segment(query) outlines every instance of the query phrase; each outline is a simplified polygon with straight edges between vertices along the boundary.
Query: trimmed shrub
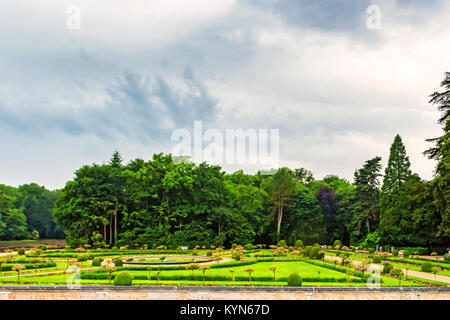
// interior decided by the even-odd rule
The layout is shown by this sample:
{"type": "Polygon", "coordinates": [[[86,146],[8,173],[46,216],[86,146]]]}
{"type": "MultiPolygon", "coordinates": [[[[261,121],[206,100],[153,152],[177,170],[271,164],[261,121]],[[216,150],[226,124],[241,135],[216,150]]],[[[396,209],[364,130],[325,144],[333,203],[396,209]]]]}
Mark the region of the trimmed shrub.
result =
{"type": "Polygon", "coordinates": [[[298,272],[294,272],[289,275],[287,281],[287,285],[291,287],[298,287],[302,286],[302,279],[298,272]]]}
{"type": "Polygon", "coordinates": [[[309,257],[315,259],[319,259],[321,251],[321,248],[316,246],[312,247],[312,248],[309,253],[309,257]]]}
{"type": "Polygon", "coordinates": [[[368,249],[369,253],[374,253],[375,252],[375,248],[372,248],[372,247],[368,249]]]}
{"type": "Polygon", "coordinates": [[[92,260],[92,266],[101,266],[102,259],[100,258],[96,258],[92,260]]]}
{"type": "Polygon", "coordinates": [[[303,248],[304,246],[303,241],[301,240],[296,240],[295,245],[294,244],[295,249],[303,248]]]}
{"type": "Polygon", "coordinates": [[[372,260],[372,263],[374,263],[378,264],[382,262],[382,260],[380,256],[379,255],[375,255],[372,260]]]}
{"type": "Polygon", "coordinates": [[[81,254],[77,256],[77,261],[79,262],[83,262],[88,260],[88,256],[84,254],[81,254]]]}
{"type": "Polygon", "coordinates": [[[213,255],[212,251],[207,251],[206,256],[211,257],[213,255]]]}
{"type": "Polygon", "coordinates": [[[313,248],[312,246],[306,246],[304,250],[302,252],[305,257],[309,257],[310,255],[310,253],[313,248]]]}
{"type": "Polygon", "coordinates": [[[232,259],[237,260],[235,261],[240,261],[241,257],[241,254],[239,253],[235,253],[233,254],[232,255],[232,259]]]}
{"type": "Polygon", "coordinates": [[[429,262],[424,262],[421,267],[421,271],[426,272],[431,272],[432,270],[432,264],[429,262]]]}
{"type": "Polygon", "coordinates": [[[339,249],[342,245],[340,240],[335,240],[333,244],[333,248],[339,247],[339,249]]]}
{"type": "Polygon", "coordinates": [[[278,247],[283,247],[283,248],[287,246],[286,241],[284,240],[280,240],[277,244],[278,247]]]}
{"type": "Polygon", "coordinates": [[[444,258],[444,261],[449,262],[450,262],[450,254],[448,253],[446,254],[445,254],[443,258],[444,258]]]}
{"type": "Polygon", "coordinates": [[[392,252],[392,254],[394,257],[398,257],[399,253],[399,251],[400,250],[396,249],[392,252]]]}
{"type": "Polygon", "coordinates": [[[249,243],[245,245],[244,248],[246,250],[252,250],[253,248],[253,244],[249,243]]]}
{"type": "Polygon", "coordinates": [[[114,265],[117,267],[122,267],[123,265],[123,260],[118,258],[114,260],[114,265]]]}
{"type": "Polygon", "coordinates": [[[393,268],[393,265],[391,263],[387,262],[386,261],[383,265],[383,274],[389,274],[393,268]]]}
{"type": "Polygon", "coordinates": [[[18,248],[18,255],[24,255],[25,253],[25,249],[24,248],[20,248],[19,250],[18,248]]]}
{"type": "Polygon", "coordinates": [[[133,278],[133,277],[130,273],[123,271],[119,272],[118,272],[114,279],[114,285],[117,286],[131,286],[133,278]]]}

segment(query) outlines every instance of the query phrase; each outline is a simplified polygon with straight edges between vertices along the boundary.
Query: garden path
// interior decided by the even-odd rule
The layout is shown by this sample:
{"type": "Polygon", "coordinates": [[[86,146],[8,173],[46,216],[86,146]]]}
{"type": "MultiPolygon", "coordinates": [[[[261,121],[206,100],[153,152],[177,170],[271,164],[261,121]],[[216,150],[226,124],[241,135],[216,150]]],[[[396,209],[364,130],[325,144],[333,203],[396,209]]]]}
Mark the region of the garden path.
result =
{"type": "MultiPolygon", "coordinates": [[[[417,271],[412,270],[402,269],[403,273],[409,275],[407,276],[411,276],[425,279],[429,280],[442,282],[450,284],[450,276],[436,275],[435,279],[435,275],[430,273],[417,271]]],[[[373,269],[382,270],[383,266],[378,264],[374,264],[372,263],[369,267],[373,269]]],[[[336,260],[341,261],[340,257],[326,255],[325,258],[332,260],[336,260]]],[[[352,264],[357,265],[361,264],[363,262],[361,261],[352,260],[352,264]]]]}

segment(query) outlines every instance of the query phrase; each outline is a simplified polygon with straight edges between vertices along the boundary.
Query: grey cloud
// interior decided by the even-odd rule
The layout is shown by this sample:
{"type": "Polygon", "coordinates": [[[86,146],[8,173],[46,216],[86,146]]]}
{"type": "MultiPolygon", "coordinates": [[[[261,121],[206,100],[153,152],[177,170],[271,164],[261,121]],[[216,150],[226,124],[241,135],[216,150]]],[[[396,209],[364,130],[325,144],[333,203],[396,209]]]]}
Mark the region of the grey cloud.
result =
{"type": "Polygon", "coordinates": [[[206,86],[200,81],[196,79],[191,68],[187,67],[182,79],[185,89],[179,88],[173,85],[162,76],[144,77],[135,72],[127,71],[117,78],[116,83],[105,87],[106,98],[104,104],[100,106],[86,105],[79,101],[67,102],[81,106],[78,108],[68,108],[53,106],[38,106],[32,109],[22,109],[18,106],[0,106],[0,121],[16,131],[27,131],[36,135],[48,130],[58,128],[64,132],[74,136],[85,134],[93,134],[105,140],[117,139],[117,135],[140,140],[144,142],[160,138],[170,139],[170,131],[175,128],[190,125],[196,119],[211,119],[215,116],[218,100],[210,95],[206,86]]]}

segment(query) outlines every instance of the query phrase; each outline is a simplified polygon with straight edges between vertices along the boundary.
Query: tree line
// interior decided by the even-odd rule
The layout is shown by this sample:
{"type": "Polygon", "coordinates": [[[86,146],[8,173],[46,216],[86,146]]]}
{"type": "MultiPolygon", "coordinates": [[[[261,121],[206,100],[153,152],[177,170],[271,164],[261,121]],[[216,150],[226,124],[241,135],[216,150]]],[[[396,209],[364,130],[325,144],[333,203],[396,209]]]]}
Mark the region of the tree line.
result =
{"type": "Polygon", "coordinates": [[[120,154],[116,151],[108,164],[85,166],[76,171],[74,180],[67,183],[56,203],[54,214],[58,222],[64,227],[68,243],[106,245],[143,245],[158,246],[203,245],[228,246],[234,243],[261,243],[270,244],[283,238],[293,244],[298,238],[307,243],[330,243],[339,238],[344,244],[370,246],[378,244],[400,246],[448,246],[450,238],[450,172],[449,150],[450,104],[450,73],[446,73],[440,91],[433,93],[430,100],[443,114],[439,121],[443,128],[443,136],[428,140],[435,145],[424,153],[437,162],[434,180],[426,181],[410,171],[411,164],[401,137],[397,134],[391,146],[388,163],[383,175],[380,156],[367,160],[354,174],[353,183],[334,175],[330,175],[321,180],[316,180],[311,172],[303,168],[294,169],[282,168],[272,175],[259,173],[252,175],[239,172],[228,174],[219,167],[202,163],[197,165],[169,155],[155,154],[152,160],[135,159],[124,166],[120,154]]]}
{"type": "Polygon", "coordinates": [[[48,239],[61,239],[65,236],[62,228],[55,220],[52,213],[55,205],[56,199],[60,196],[60,191],[51,191],[34,183],[21,186],[17,188],[0,184],[0,240],[10,240],[37,239],[41,238],[48,239]]]}
{"type": "Polygon", "coordinates": [[[272,244],[282,239],[292,244],[300,238],[306,244],[321,243],[332,244],[336,239],[347,245],[371,246],[375,245],[445,247],[450,246],[450,132],[450,73],[446,73],[440,90],[430,95],[430,103],[443,113],[439,121],[443,131],[442,136],[427,140],[434,145],[423,153],[437,163],[433,180],[427,181],[411,171],[411,164],[401,137],[396,135],[391,146],[387,167],[383,170],[380,156],[369,159],[355,172],[352,183],[335,175],[330,175],[318,181],[306,168],[281,168],[270,174],[263,172],[248,175],[241,171],[227,173],[220,167],[205,163],[195,164],[185,158],[156,153],[151,160],[135,159],[124,165],[121,155],[116,151],[108,163],[86,165],[76,171],[74,179],[61,190],[51,192],[33,184],[16,189],[4,186],[0,187],[0,236],[4,239],[14,236],[22,238],[29,236],[34,229],[46,236],[64,229],[68,245],[120,246],[126,245],[158,247],[163,245],[173,248],[184,245],[193,246],[229,246],[233,243],[272,244]],[[51,218],[51,207],[58,226],[51,218]]]}

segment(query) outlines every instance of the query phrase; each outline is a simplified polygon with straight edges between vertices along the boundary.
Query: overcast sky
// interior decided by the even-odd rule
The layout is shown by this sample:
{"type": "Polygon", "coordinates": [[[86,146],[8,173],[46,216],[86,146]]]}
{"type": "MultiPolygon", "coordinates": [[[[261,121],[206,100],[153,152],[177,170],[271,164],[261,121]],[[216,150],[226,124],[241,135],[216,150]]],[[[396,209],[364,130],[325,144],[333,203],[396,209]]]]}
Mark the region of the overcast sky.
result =
{"type": "Polygon", "coordinates": [[[107,161],[115,149],[119,149],[126,161],[139,157],[149,160],[154,152],[170,152],[175,144],[170,139],[174,128],[192,129],[194,120],[202,120],[205,127],[223,130],[232,128],[279,129],[281,165],[312,170],[317,178],[333,173],[352,181],[354,171],[368,159],[381,155],[385,167],[393,138],[398,133],[402,136],[412,163],[412,169],[427,180],[433,176],[434,163],[421,154],[428,146],[424,139],[439,135],[438,113],[428,102],[428,95],[439,89],[445,71],[450,71],[450,2],[435,0],[371,0],[198,0],[134,1],[80,0],[2,0],[0,12],[0,183],[14,186],[35,182],[50,188],[60,188],[73,177],[73,172],[82,165],[107,161]],[[381,13],[380,29],[368,29],[366,22],[371,15],[365,11],[371,5],[377,5],[381,13]],[[71,5],[80,9],[80,28],[73,28],[71,5]]]}

